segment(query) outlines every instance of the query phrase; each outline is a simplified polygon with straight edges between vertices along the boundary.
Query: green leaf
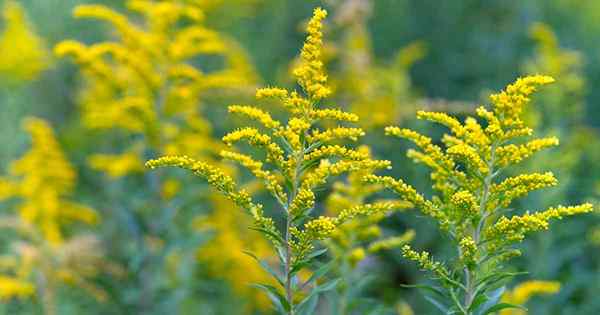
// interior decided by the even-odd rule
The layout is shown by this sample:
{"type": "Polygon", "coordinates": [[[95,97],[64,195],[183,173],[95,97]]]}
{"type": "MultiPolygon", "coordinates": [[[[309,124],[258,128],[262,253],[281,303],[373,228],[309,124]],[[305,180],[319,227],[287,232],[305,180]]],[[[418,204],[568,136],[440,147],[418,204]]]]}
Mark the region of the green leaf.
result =
{"type": "Polygon", "coordinates": [[[248,251],[242,251],[246,254],[251,257],[255,259],[264,270],[268,272],[271,276],[275,278],[282,287],[285,287],[283,276],[279,273],[272,269],[270,265],[265,261],[261,259],[260,259],[255,255],[252,253],[248,251]]]}
{"type": "Polygon", "coordinates": [[[429,302],[435,306],[437,308],[443,313],[445,314],[448,313],[448,307],[444,305],[444,304],[432,297],[427,295],[424,295],[424,298],[429,302]]]}
{"type": "Polygon", "coordinates": [[[403,284],[400,286],[408,288],[415,288],[433,293],[439,297],[443,299],[447,299],[447,295],[443,292],[441,288],[440,288],[425,284],[421,284],[407,285],[403,284]]]}
{"type": "Polygon", "coordinates": [[[495,305],[499,303],[501,297],[505,290],[505,285],[494,290],[488,295],[486,295],[488,299],[481,307],[478,313],[481,314],[487,314],[485,313],[480,313],[487,310],[495,305]]]}
{"type": "Polygon", "coordinates": [[[256,227],[249,227],[249,229],[257,231],[267,235],[270,236],[275,239],[280,243],[285,243],[285,242],[281,236],[277,233],[262,228],[256,227]]]}
{"type": "Polygon", "coordinates": [[[328,262],[330,263],[325,264],[320,267],[315,271],[313,273],[309,279],[303,284],[302,284],[301,288],[305,287],[311,283],[317,280],[326,274],[334,265],[334,261],[328,262]]]}
{"type": "Polygon", "coordinates": [[[516,309],[520,309],[526,311],[527,311],[527,309],[521,306],[508,303],[499,303],[501,304],[497,304],[486,310],[482,315],[486,315],[489,314],[505,309],[513,308],[516,309]]]}
{"type": "Polygon", "coordinates": [[[312,252],[312,253],[308,255],[306,259],[308,259],[310,260],[320,256],[328,251],[328,249],[327,248],[323,248],[318,250],[312,252]]]}
{"type": "Polygon", "coordinates": [[[251,285],[255,287],[263,290],[269,297],[272,301],[282,313],[286,313],[290,311],[290,305],[286,298],[274,287],[269,285],[263,284],[253,284],[251,285]]]}
{"type": "Polygon", "coordinates": [[[316,294],[315,295],[311,295],[311,297],[302,301],[298,306],[297,308],[298,312],[299,315],[313,315],[315,312],[316,307],[318,303],[319,296],[320,295],[316,294]]]}
{"type": "Polygon", "coordinates": [[[321,285],[316,288],[319,292],[325,292],[334,289],[340,281],[342,279],[338,278],[336,279],[334,279],[321,285]]]}
{"type": "Polygon", "coordinates": [[[310,261],[305,259],[305,260],[300,261],[293,263],[291,269],[290,268],[290,273],[292,276],[294,275],[301,270],[306,267],[310,264],[310,261]]]}

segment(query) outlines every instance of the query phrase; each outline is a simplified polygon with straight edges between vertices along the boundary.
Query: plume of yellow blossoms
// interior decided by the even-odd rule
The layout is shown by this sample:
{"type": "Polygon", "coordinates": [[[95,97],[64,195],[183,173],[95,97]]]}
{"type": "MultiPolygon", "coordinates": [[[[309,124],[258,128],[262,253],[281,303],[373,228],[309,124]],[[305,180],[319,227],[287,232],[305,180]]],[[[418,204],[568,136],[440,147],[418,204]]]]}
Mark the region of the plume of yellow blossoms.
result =
{"type": "Polygon", "coordinates": [[[45,309],[51,314],[56,307],[54,299],[57,285],[62,284],[74,285],[85,289],[100,300],[106,299],[106,294],[87,280],[103,271],[109,264],[104,261],[99,241],[91,235],[80,235],[66,236],[67,228],[78,222],[86,224],[95,224],[99,218],[95,211],[84,205],[68,200],[74,189],[77,174],[66,158],[48,123],[38,118],[29,118],[24,121],[24,128],[31,134],[32,142],[30,150],[22,157],[11,164],[8,177],[0,177],[0,201],[13,200],[17,214],[0,216],[0,228],[18,231],[19,239],[9,246],[9,253],[0,256],[0,269],[3,274],[0,278],[0,297],[6,299],[33,295],[37,291],[40,295],[45,309]]]}
{"type": "Polygon", "coordinates": [[[297,277],[298,272],[313,263],[315,258],[325,251],[316,249],[314,242],[330,238],[342,223],[360,215],[367,215],[389,210],[395,207],[395,203],[360,204],[343,210],[335,217],[323,216],[315,217],[311,215],[316,201],[315,189],[327,182],[328,178],[351,171],[386,168],[390,165],[388,161],[371,160],[366,154],[343,145],[344,140],[355,140],[364,134],[360,128],[349,127],[344,124],[358,121],[358,116],[333,108],[320,109],[318,104],[331,93],[322,61],[322,22],[327,12],[317,7],[307,27],[308,36],[301,52],[301,62],[293,72],[302,91],[290,90],[274,87],[258,89],[256,95],[257,99],[271,98],[279,101],[288,113],[287,123],[276,119],[267,112],[253,106],[235,105],[230,107],[230,113],[242,115],[256,122],[257,126],[245,127],[231,132],[222,138],[228,146],[242,142],[265,152],[258,159],[235,150],[222,150],[221,155],[224,159],[236,162],[246,168],[262,183],[281,209],[280,213],[285,221],[283,227],[277,227],[273,211],[265,211],[264,206],[254,201],[246,190],[240,188],[233,179],[215,166],[183,156],[167,156],[146,162],[149,168],[172,166],[187,169],[206,179],[208,183],[249,213],[254,220],[254,228],[264,234],[274,246],[279,258],[278,268],[271,268],[265,262],[261,262],[276,280],[280,287],[261,284],[256,285],[274,299],[274,305],[284,314],[311,313],[319,293],[335,287],[336,281],[318,285],[319,272],[302,284],[297,277]],[[321,121],[333,121],[338,123],[336,127],[324,128],[319,126],[321,121]]]}
{"type": "Polygon", "coordinates": [[[492,110],[480,106],[476,112],[483,123],[473,117],[468,117],[462,122],[446,113],[419,111],[418,118],[439,123],[451,131],[442,137],[443,147],[435,144],[431,138],[411,130],[394,127],[386,128],[386,134],[411,140],[419,149],[407,152],[410,158],[431,168],[432,187],[440,193],[430,200],[402,181],[386,176],[367,176],[365,180],[369,183],[382,184],[418,207],[424,214],[437,220],[441,230],[449,234],[456,245],[459,257],[453,264],[458,270],[451,270],[444,264],[433,261],[427,252],[418,253],[405,244],[404,253],[407,258],[418,262],[423,269],[431,270],[445,290],[443,295],[446,300],[441,302],[450,310],[460,314],[473,314],[492,309],[497,311],[510,305],[499,306],[490,291],[511,275],[502,271],[502,263],[520,253],[511,246],[523,240],[527,233],[548,229],[550,220],[592,211],[592,204],[553,207],[543,211],[508,215],[512,201],[534,190],[555,186],[557,181],[551,172],[525,174],[509,177],[503,174],[506,168],[525,160],[541,150],[558,145],[558,139],[553,137],[528,140],[534,132],[521,120],[524,110],[538,86],[552,83],[554,79],[547,76],[536,75],[520,78],[504,90],[490,96],[492,110]],[[482,299],[490,303],[480,303],[482,299]]]}
{"type": "Polygon", "coordinates": [[[54,47],[58,56],[71,56],[82,69],[86,85],[79,94],[84,125],[92,129],[119,129],[139,139],[122,154],[100,154],[90,157],[90,163],[93,168],[104,171],[113,178],[143,171],[143,162],[148,151],[161,154],[211,155],[217,152],[219,147],[210,137],[211,124],[202,117],[199,98],[216,89],[245,87],[254,80],[253,71],[240,48],[234,43],[203,24],[204,14],[201,6],[174,1],[131,0],[126,2],[128,9],[142,16],[142,23],[137,23],[121,14],[101,5],[79,5],[74,12],[75,17],[101,20],[112,26],[117,36],[115,40],[86,45],[79,42],[67,40],[54,47]],[[207,73],[194,64],[198,57],[219,56],[225,61],[224,67],[207,73]]]}
{"type": "Polygon", "coordinates": [[[0,34],[0,76],[7,82],[15,83],[32,80],[38,77],[40,73],[50,66],[50,58],[49,53],[42,39],[34,32],[25,15],[23,8],[17,2],[10,0],[6,0],[2,10],[4,28],[0,34]]]}
{"type": "MultiPolygon", "coordinates": [[[[502,302],[517,305],[523,305],[535,295],[552,295],[558,293],[561,287],[559,282],[553,281],[547,281],[534,280],[530,281],[526,281],[515,286],[512,290],[505,292],[502,296],[502,302]]],[[[505,309],[498,314],[503,315],[526,315],[527,311],[520,309],[505,309]]]]}

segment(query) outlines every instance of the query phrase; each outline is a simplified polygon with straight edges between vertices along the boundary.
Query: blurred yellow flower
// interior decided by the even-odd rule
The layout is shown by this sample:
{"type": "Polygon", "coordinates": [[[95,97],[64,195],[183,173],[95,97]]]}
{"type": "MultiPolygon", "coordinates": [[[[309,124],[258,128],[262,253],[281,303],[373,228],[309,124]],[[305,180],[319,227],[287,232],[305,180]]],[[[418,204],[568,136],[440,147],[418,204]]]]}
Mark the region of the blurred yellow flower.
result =
{"type": "Polygon", "coordinates": [[[43,39],[36,34],[27,20],[24,10],[19,3],[12,0],[6,0],[4,4],[2,11],[4,27],[0,35],[0,75],[8,82],[17,83],[23,81],[28,81],[37,78],[39,74],[50,66],[50,54],[45,45],[43,39]]]}

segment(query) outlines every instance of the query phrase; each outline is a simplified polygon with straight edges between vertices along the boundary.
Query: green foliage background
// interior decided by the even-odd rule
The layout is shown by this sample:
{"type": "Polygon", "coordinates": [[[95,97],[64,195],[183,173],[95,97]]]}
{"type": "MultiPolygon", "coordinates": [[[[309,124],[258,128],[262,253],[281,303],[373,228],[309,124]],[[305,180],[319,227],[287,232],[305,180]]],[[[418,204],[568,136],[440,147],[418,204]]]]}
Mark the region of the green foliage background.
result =
{"type": "MultiPolygon", "coordinates": [[[[600,176],[600,147],[598,143],[600,119],[600,2],[593,0],[533,0],[529,1],[497,0],[426,1],[420,0],[373,0],[373,15],[368,22],[376,63],[386,64],[399,49],[416,40],[426,43],[428,53],[409,70],[413,93],[423,98],[445,100],[450,111],[463,112],[464,108],[451,108],[456,104],[475,104],[482,101],[486,91],[499,89],[524,72],[524,64],[534,56],[535,45],[528,33],[533,22],[546,22],[556,33],[561,47],[580,52],[583,62],[582,73],[586,83],[581,100],[583,113],[581,119],[560,118],[566,123],[560,130],[562,145],[534,163],[548,168],[565,167],[556,173],[561,186],[557,195],[546,195],[545,191],[536,193],[521,204],[524,209],[537,209],[556,201],[567,204],[596,199],[600,176]]],[[[112,201],[96,193],[101,190],[116,199],[127,198],[140,203],[148,196],[132,183],[110,184],[102,181],[100,175],[86,168],[85,158],[98,145],[89,139],[110,146],[110,140],[79,132],[78,110],[75,97],[78,80],[77,68],[70,62],[54,60],[53,66],[33,82],[23,85],[0,84],[0,169],[5,170],[9,162],[22,154],[28,147],[28,137],[20,129],[20,120],[29,114],[46,118],[55,126],[68,156],[80,171],[78,198],[100,209],[106,209],[112,201]]],[[[558,295],[536,298],[529,304],[530,314],[600,314],[600,263],[599,248],[589,240],[589,232],[600,223],[600,218],[594,215],[567,220],[552,227],[553,232],[533,237],[522,245],[524,256],[518,260],[519,267],[531,273],[516,280],[540,279],[561,281],[563,287],[558,295]]],[[[251,6],[225,5],[208,17],[208,24],[238,40],[247,51],[263,82],[285,82],[290,61],[295,58],[304,36],[299,27],[315,6],[332,7],[328,1],[262,0],[251,6]]],[[[20,0],[37,32],[50,48],[63,39],[71,38],[90,43],[107,36],[107,29],[100,24],[71,18],[71,11],[79,3],[102,3],[115,8],[124,8],[121,0],[20,0]]],[[[236,314],[241,312],[224,283],[205,274],[202,264],[188,263],[180,266],[189,270],[186,283],[177,283],[188,290],[180,296],[177,289],[157,295],[161,300],[155,314],[236,314]]],[[[393,305],[400,299],[407,301],[417,314],[434,314],[433,308],[414,291],[400,285],[422,281],[419,272],[395,251],[380,256],[374,282],[367,288],[366,295],[393,305]]],[[[123,300],[123,295],[132,293],[137,287],[123,287],[119,280],[107,278],[98,280],[111,296],[110,302],[101,306],[75,289],[62,292],[60,314],[132,314],[137,312],[123,300]]],[[[424,168],[413,165],[403,154],[405,146],[382,138],[382,130],[376,130],[364,140],[374,148],[374,156],[394,161],[394,175],[404,178],[419,190],[427,191],[429,184],[424,168]]],[[[418,230],[414,245],[442,256],[450,250],[439,234],[427,220],[401,214],[384,222],[385,228],[403,230],[409,227],[418,230]]],[[[97,228],[103,239],[116,244],[129,234],[128,226],[104,226],[97,228]]],[[[35,314],[40,311],[34,304],[12,303],[0,307],[5,314],[35,314]]],[[[210,236],[200,234],[176,233],[168,237],[176,243],[198,245],[210,236]]],[[[567,103],[552,107],[539,106],[544,115],[560,117],[556,108],[573,106],[567,103]]],[[[223,121],[224,107],[207,110],[211,121],[223,121]]],[[[216,136],[220,136],[229,126],[215,124],[216,136]]],[[[421,123],[408,118],[403,125],[424,127],[421,123]]],[[[547,134],[557,133],[553,126],[538,127],[547,134]]],[[[335,39],[326,33],[326,41],[335,39]]]]}

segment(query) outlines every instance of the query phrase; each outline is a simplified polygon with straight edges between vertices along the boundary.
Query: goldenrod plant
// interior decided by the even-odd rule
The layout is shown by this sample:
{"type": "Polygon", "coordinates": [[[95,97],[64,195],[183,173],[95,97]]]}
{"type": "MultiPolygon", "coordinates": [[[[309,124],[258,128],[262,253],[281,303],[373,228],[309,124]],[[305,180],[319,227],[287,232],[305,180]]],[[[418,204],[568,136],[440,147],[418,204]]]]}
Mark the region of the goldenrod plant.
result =
{"type": "MultiPolygon", "coordinates": [[[[341,281],[332,297],[330,314],[351,314],[383,306],[366,302],[361,295],[372,279],[360,264],[367,259],[383,251],[398,249],[412,240],[415,235],[414,230],[408,230],[399,235],[380,227],[379,223],[388,217],[386,213],[381,212],[367,217],[359,217],[339,227],[326,243],[333,261],[332,273],[340,277],[341,281]]],[[[345,209],[361,205],[367,202],[373,194],[381,189],[378,185],[365,183],[362,179],[366,176],[372,174],[373,169],[366,168],[348,174],[346,180],[335,181],[332,191],[325,203],[326,210],[329,215],[337,215],[345,209]]],[[[409,208],[413,205],[407,202],[383,199],[376,202],[396,202],[396,209],[404,209],[409,208]]],[[[363,145],[357,150],[371,156],[370,149],[363,145]]]]}
{"type": "Polygon", "coordinates": [[[531,139],[534,131],[523,122],[522,114],[538,86],[551,83],[555,80],[550,76],[535,75],[520,78],[500,92],[490,96],[491,110],[483,106],[477,108],[477,115],[480,119],[468,116],[463,122],[443,112],[417,112],[418,118],[439,123],[451,131],[442,137],[443,147],[435,144],[432,139],[413,130],[394,127],[385,128],[388,135],[407,139],[414,143],[420,150],[408,150],[408,157],[432,169],[431,174],[434,189],[440,193],[429,199],[401,180],[386,176],[366,176],[366,182],[384,185],[402,198],[411,202],[424,214],[436,220],[441,231],[447,234],[455,246],[458,257],[445,263],[434,260],[428,252],[414,250],[409,244],[403,247],[403,256],[417,263],[421,269],[428,271],[441,287],[424,285],[433,295],[428,297],[442,312],[454,314],[488,314],[517,306],[499,301],[505,286],[503,282],[515,273],[505,271],[504,265],[510,258],[520,255],[520,250],[513,248],[530,233],[548,229],[550,220],[590,212],[593,206],[589,203],[573,206],[556,206],[543,211],[531,212],[517,212],[510,207],[514,199],[525,196],[532,191],[557,185],[557,180],[551,172],[523,174],[506,177],[506,170],[530,157],[539,151],[558,145],[558,139],[554,137],[531,139]]]}
{"type": "MultiPolygon", "coordinates": [[[[253,228],[261,232],[275,248],[279,262],[275,268],[257,257],[262,266],[272,275],[277,286],[266,284],[254,284],[266,292],[271,299],[275,308],[282,314],[313,314],[320,293],[335,288],[338,279],[322,283],[321,279],[328,268],[327,264],[318,269],[305,281],[298,278],[298,273],[316,263],[317,258],[325,252],[315,242],[329,239],[342,223],[360,215],[367,215],[392,210],[396,205],[391,202],[363,204],[345,209],[336,216],[313,216],[317,189],[331,177],[362,169],[381,169],[389,166],[389,161],[373,160],[365,153],[343,146],[343,140],[356,140],[365,133],[359,128],[345,126],[345,123],[358,121],[358,116],[335,108],[320,108],[319,104],[331,94],[322,60],[322,22],[328,13],[317,7],[307,27],[308,36],[301,51],[301,63],[293,70],[301,91],[271,87],[258,89],[256,95],[257,99],[271,98],[279,101],[288,113],[287,123],[274,118],[267,112],[253,106],[231,105],[228,112],[245,116],[258,123],[262,127],[244,127],[231,132],[223,137],[223,141],[228,145],[244,142],[264,152],[257,160],[250,155],[230,150],[220,151],[224,159],[236,162],[248,169],[257,179],[261,180],[280,210],[264,208],[263,204],[257,202],[229,176],[216,166],[184,156],[167,156],[148,161],[146,165],[150,168],[173,166],[186,169],[207,180],[209,184],[251,215],[254,221],[253,228]],[[334,127],[319,127],[321,121],[334,121],[340,125],[334,127]],[[278,225],[278,218],[282,216],[284,221],[278,225]]],[[[221,209],[218,211],[233,211],[230,209],[221,209]]]]}
{"type": "Polygon", "coordinates": [[[42,38],[36,33],[28,20],[22,7],[18,2],[12,0],[8,0],[4,2],[2,10],[2,22],[3,26],[0,35],[0,73],[3,83],[15,84],[30,81],[36,78],[46,69],[50,66],[50,54],[42,38]]]}
{"type": "MultiPolygon", "coordinates": [[[[206,10],[219,4],[212,1],[164,1],[132,0],[126,2],[126,7],[138,17],[129,17],[103,5],[79,5],[74,11],[74,17],[100,20],[110,25],[116,34],[113,40],[88,45],[69,40],[56,45],[55,52],[60,56],[70,56],[80,66],[84,83],[78,95],[83,125],[91,130],[103,132],[105,136],[122,135],[117,142],[125,151],[93,154],[89,159],[89,166],[105,173],[112,182],[124,183],[127,179],[142,175],[143,161],[153,156],[165,154],[183,154],[213,160],[224,146],[212,138],[213,125],[204,117],[208,97],[228,91],[238,94],[254,84],[257,77],[242,48],[232,40],[206,25],[206,10]],[[216,62],[220,67],[213,67],[210,62],[216,62]]],[[[168,234],[176,215],[189,199],[175,197],[184,185],[177,177],[156,173],[147,175],[142,184],[153,191],[148,205],[130,204],[125,200],[128,196],[109,198],[120,200],[114,207],[126,207],[138,225],[137,241],[138,253],[145,257],[140,264],[130,264],[143,290],[135,304],[141,309],[151,309],[157,301],[152,297],[165,287],[175,290],[181,281],[191,281],[186,273],[169,273],[169,264],[178,260],[182,267],[186,259],[176,259],[182,252],[194,258],[193,250],[179,248],[168,239],[180,237],[168,234]],[[172,280],[174,274],[179,274],[179,282],[172,280]],[[171,275],[154,278],[164,272],[171,275]]],[[[222,261],[211,261],[222,266],[248,265],[250,262],[221,255],[222,261]]],[[[225,233],[243,243],[255,242],[260,244],[262,240],[242,238],[232,231],[223,231],[222,225],[216,233],[225,233]]],[[[207,246],[224,246],[210,243],[222,240],[217,235],[207,246]]],[[[232,282],[233,288],[239,288],[238,283],[232,282]]],[[[241,296],[247,291],[236,290],[241,296]]]]}
{"type": "MultiPolygon", "coordinates": [[[[517,305],[523,305],[533,297],[539,295],[553,295],[559,292],[561,286],[559,282],[551,281],[532,280],[520,283],[510,290],[503,293],[501,300],[506,303],[517,305]]],[[[499,312],[500,315],[527,315],[526,311],[519,309],[505,309],[499,312]]]]}
{"type": "Polygon", "coordinates": [[[118,268],[104,259],[103,249],[98,239],[91,233],[76,233],[70,228],[80,223],[86,225],[95,225],[99,219],[98,214],[89,207],[71,200],[77,177],[77,173],[66,158],[59,145],[50,126],[46,121],[36,118],[27,118],[24,123],[25,129],[30,133],[32,140],[31,148],[23,157],[12,163],[7,177],[0,177],[0,201],[14,201],[6,204],[6,208],[14,208],[14,214],[5,214],[0,217],[0,226],[7,234],[12,228],[19,236],[7,247],[7,251],[0,258],[0,296],[3,300],[38,296],[43,306],[44,314],[58,314],[57,291],[60,285],[72,285],[87,291],[100,301],[105,301],[107,297],[103,289],[91,281],[103,272],[119,272],[118,268]]]}

